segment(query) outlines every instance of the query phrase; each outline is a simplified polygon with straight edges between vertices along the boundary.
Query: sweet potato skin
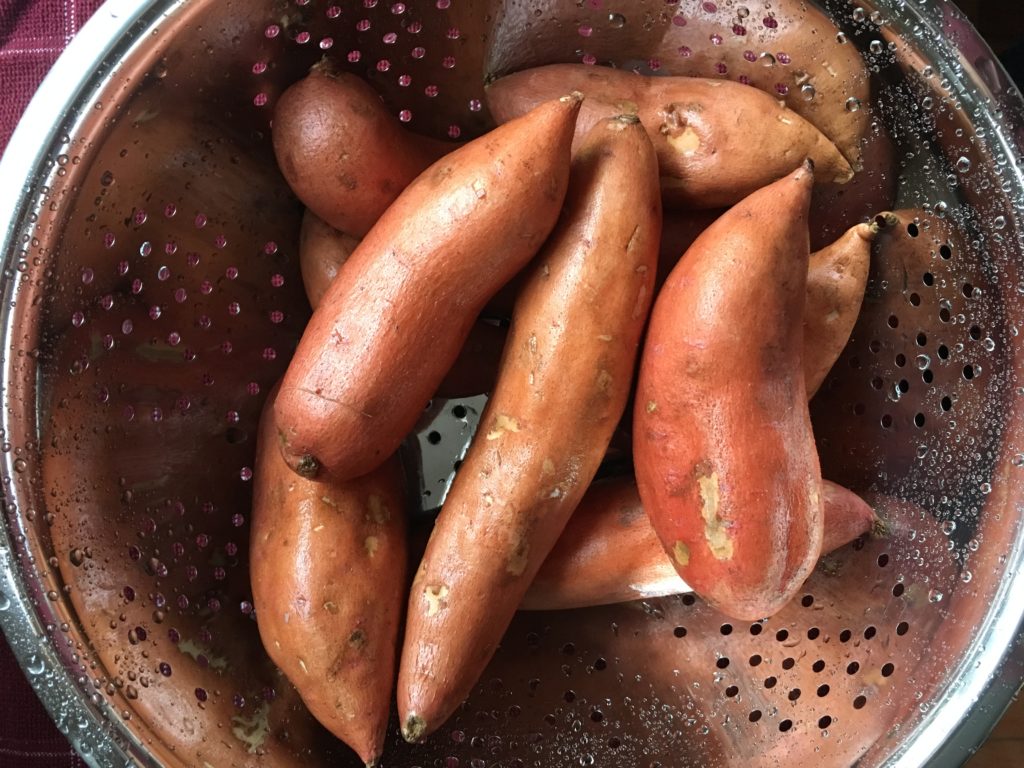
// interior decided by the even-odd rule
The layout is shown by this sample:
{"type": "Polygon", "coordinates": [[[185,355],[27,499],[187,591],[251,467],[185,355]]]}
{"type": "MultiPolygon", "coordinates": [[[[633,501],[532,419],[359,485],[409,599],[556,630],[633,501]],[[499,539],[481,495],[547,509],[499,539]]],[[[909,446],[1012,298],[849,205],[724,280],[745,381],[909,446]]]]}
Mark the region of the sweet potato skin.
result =
{"type": "Polygon", "coordinates": [[[536,260],[518,298],[495,390],[483,414],[477,434],[456,476],[412,586],[398,684],[399,713],[405,738],[415,742],[441,725],[467,695],[494,652],[531,581],[593,477],[627,401],[639,340],[651,301],[661,217],[654,149],[636,118],[619,117],[599,122],[576,155],[563,218],[536,260]]]}
{"type": "Polygon", "coordinates": [[[806,389],[809,397],[813,397],[843,350],[857,320],[864,297],[870,265],[872,244],[881,226],[888,220],[881,216],[878,222],[855,225],[834,243],[812,254],[809,261],[804,316],[803,364],[806,389]]]}
{"type": "MultiPolygon", "coordinates": [[[[524,610],[562,610],[677,594],[690,591],[666,553],[644,510],[633,476],[621,476],[597,481],[589,488],[557,542],[535,577],[520,607],[524,610]]],[[[844,546],[871,529],[876,519],[872,508],[854,493],[828,481],[823,481],[824,530],[822,552],[827,553],[844,546]]]]}
{"type": "Polygon", "coordinates": [[[299,239],[299,261],[303,285],[311,308],[316,309],[338,271],[351,255],[360,242],[359,238],[340,231],[329,225],[308,208],[303,217],[299,239]]]}
{"type": "MultiPolygon", "coordinates": [[[[458,357],[439,385],[435,395],[442,398],[460,398],[489,392],[493,386],[505,339],[505,330],[501,325],[493,322],[478,321],[474,323],[458,357]]],[[[300,238],[300,261],[303,283],[311,306],[315,311],[331,282],[358,244],[358,240],[327,225],[308,209],[304,215],[300,238]]]]}
{"type": "Polygon", "coordinates": [[[281,96],[275,109],[272,137],[279,168],[296,196],[330,226],[355,237],[363,237],[399,193],[428,166],[451,149],[452,145],[419,136],[404,129],[396,117],[388,113],[373,88],[357,76],[317,66],[308,76],[289,87],[281,96]]]}
{"type": "Polygon", "coordinates": [[[743,200],[702,234],[669,277],[655,304],[641,362],[634,414],[634,456],[639,492],[656,530],[682,576],[698,593],[723,612],[741,619],[760,619],[782,607],[808,576],[820,553],[823,528],[821,477],[809,416],[801,363],[803,307],[809,252],[807,221],[812,172],[807,164],[743,200]]]}
{"type": "Polygon", "coordinates": [[[293,683],[313,716],[359,754],[364,763],[374,764],[383,750],[395,672],[398,636],[405,602],[407,555],[404,483],[400,463],[393,457],[368,475],[345,482],[317,481],[296,476],[284,462],[278,448],[272,408],[273,392],[264,411],[257,445],[250,551],[251,579],[260,635],[268,655],[293,683]]]}
{"type": "Polygon", "coordinates": [[[335,278],[307,327],[283,380],[275,409],[283,451],[290,466],[307,475],[324,469],[340,480],[365,474],[395,452],[455,359],[485,302],[532,258],[553,227],[567,187],[571,139],[580,98],[577,94],[546,103],[522,119],[505,125],[449,154],[417,178],[384,214],[335,278]]]}
{"type": "Polygon", "coordinates": [[[525,70],[494,81],[487,88],[487,100],[498,122],[519,116],[538,103],[568,87],[586,94],[577,124],[577,143],[599,119],[622,112],[636,112],[646,128],[657,151],[664,205],[687,208],[715,208],[730,205],[782,176],[807,156],[815,162],[816,177],[823,181],[847,182],[852,176],[851,167],[832,143],[817,128],[769,96],[757,90],[727,81],[696,78],[646,77],[602,67],[567,64],[525,70]]]}

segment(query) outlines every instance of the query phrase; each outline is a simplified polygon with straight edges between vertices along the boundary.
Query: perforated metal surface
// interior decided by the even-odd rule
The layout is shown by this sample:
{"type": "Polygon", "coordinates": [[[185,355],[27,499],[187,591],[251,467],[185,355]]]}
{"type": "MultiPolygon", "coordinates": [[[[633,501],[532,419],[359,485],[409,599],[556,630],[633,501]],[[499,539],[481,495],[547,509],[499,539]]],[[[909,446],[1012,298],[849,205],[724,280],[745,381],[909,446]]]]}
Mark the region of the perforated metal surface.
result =
{"type": "MultiPolygon", "coordinates": [[[[872,76],[873,101],[848,105],[888,128],[896,147],[900,226],[877,243],[865,309],[846,351],[812,406],[825,475],[873,497],[889,529],[826,557],[795,603],[765,623],[731,622],[689,596],[563,613],[521,613],[469,702],[426,745],[410,747],[391,729],[388,766],[644,766],[922,764],[993,678],[1020,674],[1000,664],[1021,618],[1008,593],[1021,579],[1021,439],[1016,348],[1024,286],[1019,270],[1020,177],[1011,143],[1021,112],[935,34],[957,24],[952,10],[826,3],[842,34],[805,63],[772,42],[802,15],[799,4],[641,0],[501,4],[465,0],[330,2],[199,3],[105,10],[139,16],[55,135],[11,225],[5,285],[8,295],[4,446],[9,558],[24,586],[8,582],[0,611],[20,653],[62,727],[102,765],[127,755],[144,764],[185,765],[227,743],[235,765],[347,765],[356,759],[315,725],[262,653],[252,616],[246,557],[253,442],[262,399],[284,368],[309,311],[300,284],[296,250],[300,209],[274,166],[268,135],[276,97],[323,55],[367,78],[409,129],[461,142],[491,125],[482,91],[487,75],[553,61],[585,61],[668,75],[689,66],[694,44],[668,40],[695,28],[708,30],[706,76],[762,79],[781,96],[813,102],[836,88],[821,81],[832,45],[859,48],[872,76]],[[718,47],[752,73],[714,61],[718,47]],[[50,645],[31,651],[33,623],[50,645]]],[[[450,430],[428,426],[418,440],[428,471],[421,490],[440,494],[473,419],[437,404],[450,430]]]]}

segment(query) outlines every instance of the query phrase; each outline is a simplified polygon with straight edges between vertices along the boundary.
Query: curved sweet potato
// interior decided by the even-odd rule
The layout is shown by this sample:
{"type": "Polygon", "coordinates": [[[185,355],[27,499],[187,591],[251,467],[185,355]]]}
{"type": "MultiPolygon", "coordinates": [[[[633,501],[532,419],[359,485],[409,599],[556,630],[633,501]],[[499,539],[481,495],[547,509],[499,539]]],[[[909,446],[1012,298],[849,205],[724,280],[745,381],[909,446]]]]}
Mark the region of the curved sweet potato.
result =
{"type": "Polygon", "coordinates": [[[576,146],[597,120],[622,112],[635,112],[646,128],[657,152],[664,205],[692,208],[714,208],[730,205],[780,177],[807,156],[813,160],[819,181],[846,182],[854,175],[848,162],[817,128],[766,94],[728,81],[693,78],[644,77],[603,67],[566,64],[540,67],[502,77],[487,86],[487,99],[492,112],[499,123],[520,116],[540,102],[571,88],[586,95],[577,123],[576,146]]]}
{"type": "Polygon", "coordinates": [[[315,475],[321,467],[340,481],[367,473],[395,452],[456,357],[485,302],[532,258],[553,227],[568,183],[571,137],[581,98],[578,94],[545,103],[524,118],[506,124],[446,156],[417,178],[386,211],[331,285],[307,327],[281,385],[274,409],[286,461],[302,475],[315,475]]]}
{"type": "MultiPolygon", "coordinates": [[[[667,555],[643,508],[633,477],[618,477],[595,481],[584,496],[557,542],[535,577],[520,607],[524,610],[563,610],[689,592],[690,588],[681,578],[667,555]]],[[[872,528],[876,519],[871,507],[855,494],[833,483],[823,481],[824,530],[822,552],[828,553],[848,543],[872,528]]]]}
{"type": "Polygon", "coordinates": [[[696,591],[725,614],[752,619],[769,616],[786,603],[809,575],[820,552],[823,527],[820,474],[802,372],[802,308],[806,286],[808,250],[807,215],[813,172],[805,166],[746,198],[703,233],[670,276],[656,301],[641,362],[634,413],[634,458],[639,492],[654,526],[682,576],[696,591]]]}
{"type": "Polygon", "coordinates": [[[864,296],[870,264],[871,245],[881,227],[895,224],[895,218],[881,216],[871,224],[857,224],[833,244],[810,255],[803,318],[803,353],[802,357],[806,391],[809,397],[813,397],[845,347],[858,317],[864,296]]]}
{"type": "Polygon", "coordinates": [[[452,149],[452,145],[419,136],[403,129],[397,118],[387,112],[373,88],[357,76],[332,70],[325,63],[314,67],[308,76],[289,87],[280,97],[275,108],[272,134],[275,154],[281,171],[292,190],[306,206],[335,229],[357,237],[364,236],[399,193],[429,165],[452,149]]]}
{"type": "Polygon", "coordinates": [[[481,417],[480,427],[459,470],[438,519],[412,587],[398,683],[399,716],[405,738],[416,742],[440,726],[466,697],[493,654],[532,579],[594,475],[628,398],[638,345],[651,301],[661,217],[654,149],[635,117],[620,116],[599,122],[576,153],[563,218],[541,252],[519,296],[495,391],[481,417]]]}
{"type": "Polygon", "coordinates": [[[368,475],[346,482],[319,482],[298,477],[285,465],[278,448],[272,409],[274,392],[265,407],[259,433],[255,468],[250,562],[253,597],[260,635],[268,655],[293,683],[312,714],[359,755],[367,765],[376,765],[383,750],[395,672],[398,637],[406,593],[406,517],[402,471],[397,458],[386,462],[368,475]]]}

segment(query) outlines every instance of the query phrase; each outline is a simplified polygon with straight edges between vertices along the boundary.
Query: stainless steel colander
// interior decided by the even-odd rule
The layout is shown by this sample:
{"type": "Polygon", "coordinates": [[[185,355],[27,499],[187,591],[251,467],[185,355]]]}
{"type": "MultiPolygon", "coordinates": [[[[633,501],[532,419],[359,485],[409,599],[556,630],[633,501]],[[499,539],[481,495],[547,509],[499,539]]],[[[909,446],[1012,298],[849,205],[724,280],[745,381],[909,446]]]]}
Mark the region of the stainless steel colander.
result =
{"type": "MultiPolygon", "coordinates": [[[[671,74],[673,56],[655,53],[666,28],[700,12],[775,18],[766,0],[589,0],[541,3],[536,0],[308,0],[111,2],[101,8],[59,62],[30,107],[0,166],[4,265],[2,454],[5,524],[0,540],[0,623],[33,684],[63,732],[93,765],[349,765],[356,759],[314,723],[259,647],[248,582],[247,532],[255,425],[264,397],[282,371],[307,317],[297,264],[298,206],[275,168],[268,135],[276,97],[323,55],[367,77],[409,129],[460,142],[489,127],[483,76],[541,63],[579,60],[671,74]]],[[[896,140],[897,207],[917,211],[893,237],[921,239],[927,246],[918,264],[876,260],[859,327],[812,408],[826,475],[876,498],[891,527],[825,558],[794,604],[763,623],[731,622],[689,595],[562,613],[520,613],[473,695],[446,726],[423,746],[404,745],[393,727],[385,764],[400,766],[481,766],[958,765],[986,734],[1024,678],[1021,621],[1024,610],[1024,438],[1018,333],[1024,313],[1020,226],[1024,193],[1019,154],[1024,104],[970,27],[946,2],[824,2],[846,43],[861,50],[873,78],[871,114],[896,140]]],[[[442,497],[481,403],[432,403],[412,455],[422,463],[421,505],[442,497]]],[[[778,67],[780,83],[814,99],[800,62],[767,54],[771,34],[750,24],[752,64],[778,67]]]]}

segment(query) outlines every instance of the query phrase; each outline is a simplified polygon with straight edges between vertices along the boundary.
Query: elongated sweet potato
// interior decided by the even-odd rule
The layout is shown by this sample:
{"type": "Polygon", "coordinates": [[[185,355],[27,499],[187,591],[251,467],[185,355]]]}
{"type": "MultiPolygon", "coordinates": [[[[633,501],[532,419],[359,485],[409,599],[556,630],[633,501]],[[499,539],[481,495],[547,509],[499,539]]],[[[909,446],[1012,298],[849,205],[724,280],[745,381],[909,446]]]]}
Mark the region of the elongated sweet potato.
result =
{"type": "Polygon", "coordinates": [[[519,296],[495,391],[482,415],[479,430],[461,466],[434,529],[412,587],[398,683],[399,714],[405,739],[416,742],[440,726],[470,691],[495,650],[532,579],[595,474],[628,397],[639,340],[651,301],[661,218],[655,152],[636,117],[622,116],[599,121],[576,154],[563,218],[539,256],[519,296]]]}
{"type": "MultiPolygon", "coordinates": [[[[691,592],[667,555],[642,506],[634,478],[626,476],[596,481],[588,490],[531,584],[520,607],[526,610],[562,610],[691,592]]],[[[824,527],[822,553],[831,552],[870,530],[876,519],[871,507],[857,495],[835,484],[823,481],[824,527]]]]}
{"type": "MultiPolygon", "coordinates": [[[[435,396],[446,398],[458,398],[489,392],[494,382],[505,339],[505,330],[500,325],[490,322],[479,321],[474,324],[458,357],[439,385],[435,396]]],[[[300,235],[300,263],[303,281],[311,307],[315,310],[328,286],[358,244],[358,240],[327,225],[313,213],[306,210],[300,235]]]]}
{"type": "Polygon", "coordinates": [[[282,94],[275,108],[273,127],[273,144],[279,167],[292,190],[306,206],[334,228],[356,237],[365,235],[388,206],[410,182],[432,163],[452,149],[452,145],[419,136],[403,129],[397,118],[387,112],[373,88],[355,75],[334,71],[326,64],[321,64],[282,94]]]}
{"type": "Polygon", "coordinates": [[[297,689],[308,708],[320,722],[354,750],[367,765],[376,765],[383,750],[394,679],[399,631],[406,594],[406,516],[402,470],[397,458],[388,461],[368,475],[346,482],[316,481],[298,477],[285,465],[278,448],[272,410],[273,392],[263,412],[254,471],[253,528],[250,546],[251,580],[260,634],[266,651],[297,689]]]}
{"type": "Polygon", "coordinates": [[[803,306],[809,255],[807,217],[813,171],[806,165],[743,200],[707,229],[688,251],[662,289],[654,308],[641,362],[634,413],[634,457],[639,493],[655,528],[683,578],[703,597],[725,614],[753,620],[771,615],[788,601],[810,573],[820,552],[823,526],[820,471],[809,416],[801,363],[803,306]]]}
{"type": "Polygon", "coordinates": [[[598,119],[626,111],[638,114],[657,151],[664,205],[691,208],[715,208],[732,204],[783,175],[807,156],[813,160],[819,181],[846,182],[853,176],[850,165],[827,137],[794,112],[760,91],[727,81],[695,78],[646,77],[602,67],[568,64],[539,67],[503,77],[487,86],[487,97],[492,113],[499,122],[520,116],[535,105],[570,88],[586,95],[577,124],[576,145],[598,119]]]}
{"type": "Polygon", "coordinates": [[[339,480],[363,475],[394,453],[457,355],[485,302],[533,257],[553,227],[567,187],[572,134],[581,97],[577,94],[543,104],[521,120],[511,122],[449,154],[417,178],[385,213],[350,258],[311,319],[282,383],[275,410],[283,450],[290,466],[309,477],[322,467],[339,480]]]}

